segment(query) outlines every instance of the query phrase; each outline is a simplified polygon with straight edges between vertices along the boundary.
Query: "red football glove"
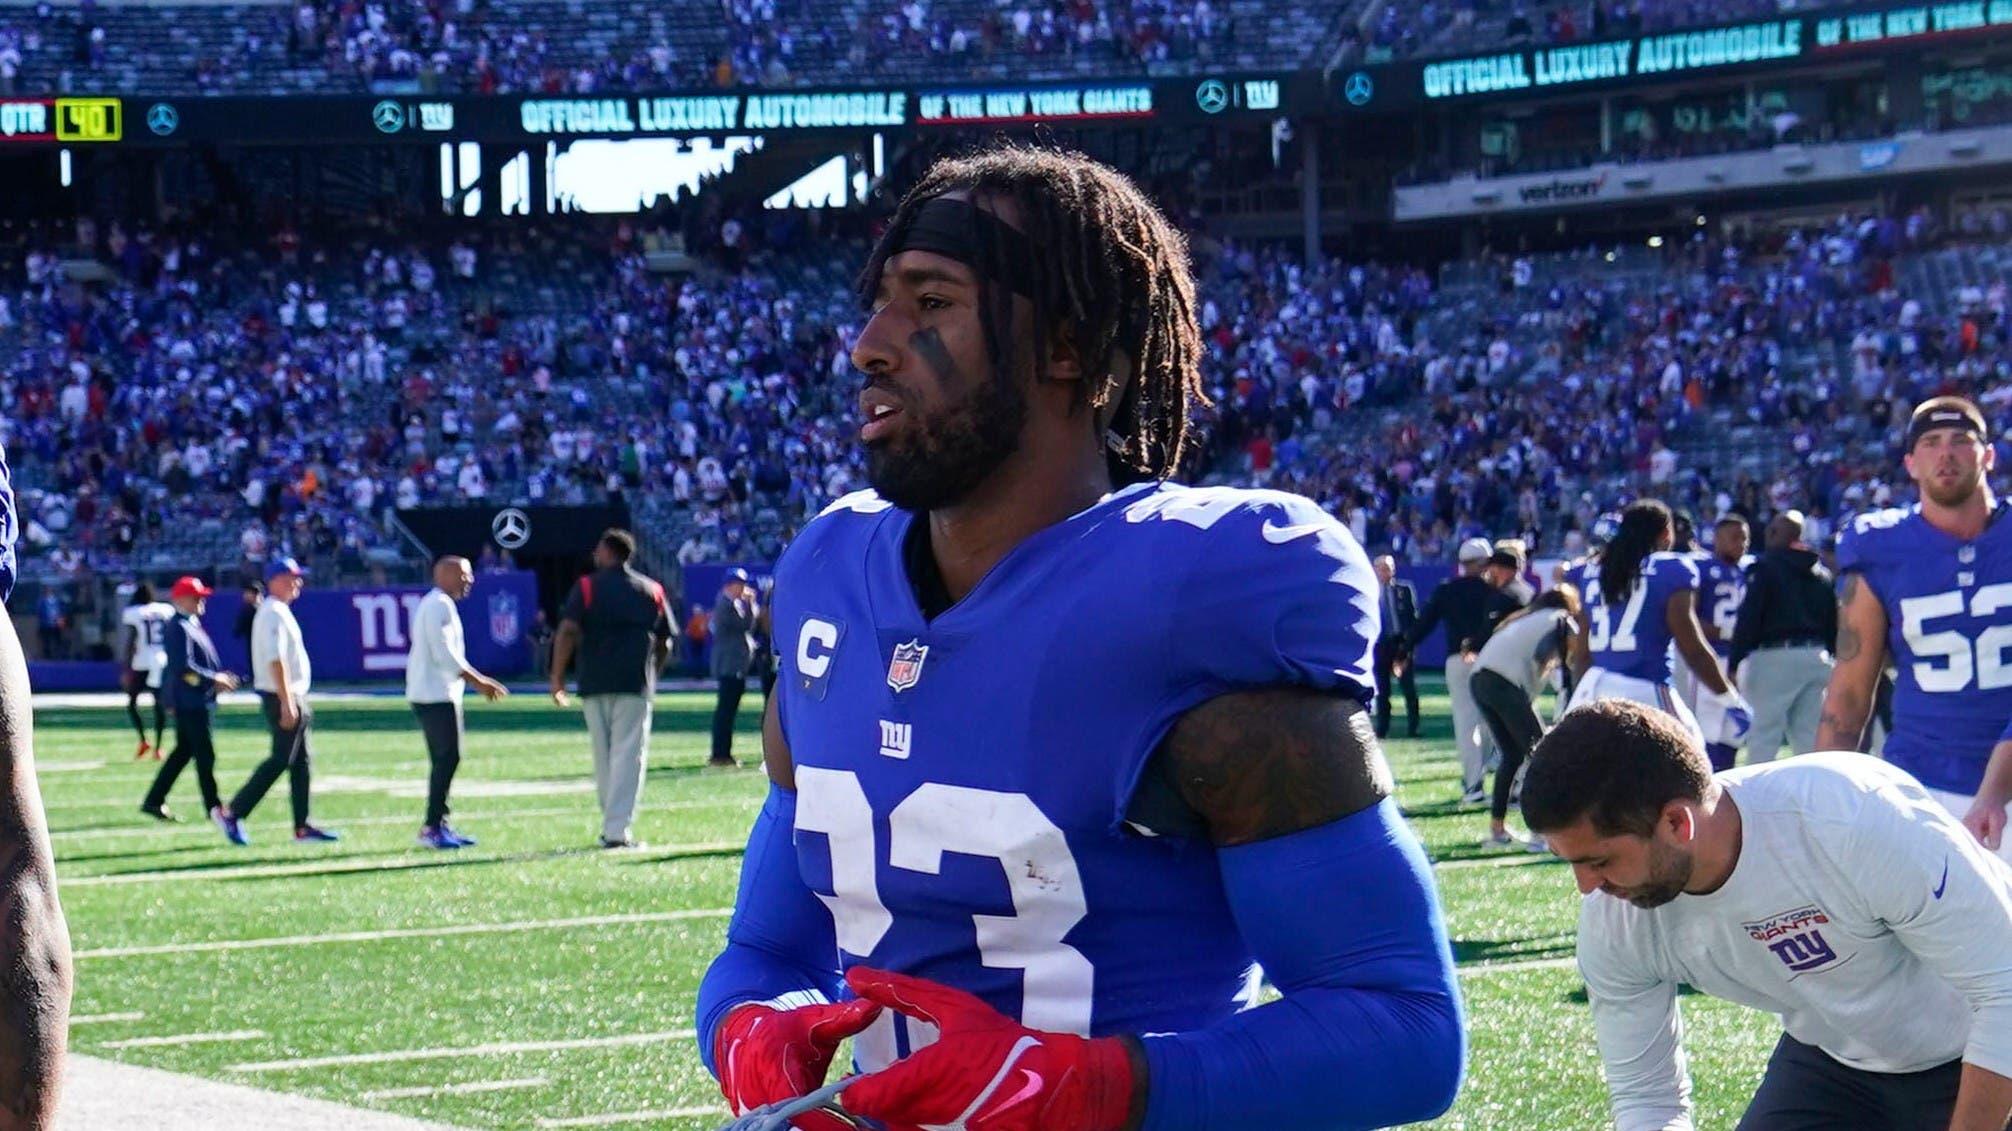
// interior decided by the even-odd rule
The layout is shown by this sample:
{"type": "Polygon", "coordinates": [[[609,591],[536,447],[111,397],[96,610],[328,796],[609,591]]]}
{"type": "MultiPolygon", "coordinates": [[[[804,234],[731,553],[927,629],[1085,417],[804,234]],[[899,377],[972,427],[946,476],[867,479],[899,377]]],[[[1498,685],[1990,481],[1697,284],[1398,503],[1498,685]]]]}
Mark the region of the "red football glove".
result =
{"type": "Polygon", "coordinates": [[[841,1096],[846,1111],[881,1121],[892,1131],[916,1131],[926,1126],[952,1126],[970,1131],[1119,1131],[1130,1116],[1134,1079],[1130,1053],[1118,1038],[1095,1039],[1028,1029],[969,993],[906,975],[854,967],[847,972],[847,982],[859,997],[937,1026],[940,1040],[851,1085],[841,1096]]]}
{"type": "MultiPolygon", "coordinates": [[[[839,1043],[865,1029],[882,1010],[877,1003],[855,1000],[842,1003],[809,1005],[785,1011],[754,1002],[733,1008],[718,1027],[714,1049],[721,1089],[734,1115],[739,1116],[754,1108],[808,1094],[822,1085],[839,1043]]],[[[802,1131],[852,1131],[851,1126],[826,1114],[809,1114],[792,1121],[802,1131]]]]}

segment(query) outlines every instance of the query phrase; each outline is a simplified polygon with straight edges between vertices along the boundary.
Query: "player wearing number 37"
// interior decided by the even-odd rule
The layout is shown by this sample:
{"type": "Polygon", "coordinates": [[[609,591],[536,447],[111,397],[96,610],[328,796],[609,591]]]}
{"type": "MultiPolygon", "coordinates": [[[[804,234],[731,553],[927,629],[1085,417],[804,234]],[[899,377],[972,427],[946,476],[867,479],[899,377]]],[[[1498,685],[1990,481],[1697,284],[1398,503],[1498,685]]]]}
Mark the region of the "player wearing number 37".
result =
{"type": "Polygon", "coordinates": [[[1860,749],[1876,684],[1890,654],[1894,666],[1893,729],[1880,753],[1917,779],[1990,849],[2012,862],[2012,837],[2006,836],[2007,806],[2012,803],[2012,517],[2012,503],[1995,500],[1986,478],[1996,462],[1989,432],[1978,406],[1960,397],[1937,397],[1915,408],[1907,431],[1905,465],[1921,494],[1918,504],[1859,516],[1840,537],[1836,565],[1840,588],[1836,662],[1827,690],[1816,744],[1820,750],[1860,749]]]}
{"type": "Polygon", "coordinates": [[[854,344],[870,490],[841,499],[806,527],[778,564],[773,626],[783,671],[763,726],[770,793],[750,837],[726,946],[699,989],[699,1048],[737,1114],[817,1089],[841,1040],[851,1035],[858,1078],[838,1097],[843,1110],[799,1117],[796,1126],[831,1130],[863,1115],[894,1131],[941,1126],[987,1131],[1363,1128],[1427,1120],[1450,1106],[1462,1071],[1461,1011],[1444,927],[1423,853],[1396,810],[1369,713],[1379,588],[1349,532],[1308,500],[1283,493],[1172,486],[1191,412],[1203,407],[1191,276],[1183,241],[1129,180],[1078,155],[1001,147],[934,166],[895,213],[861,280],[872,315],[854,344]],[[1250,1008],[1258,964],[1284,999],[1250,1008]]]}

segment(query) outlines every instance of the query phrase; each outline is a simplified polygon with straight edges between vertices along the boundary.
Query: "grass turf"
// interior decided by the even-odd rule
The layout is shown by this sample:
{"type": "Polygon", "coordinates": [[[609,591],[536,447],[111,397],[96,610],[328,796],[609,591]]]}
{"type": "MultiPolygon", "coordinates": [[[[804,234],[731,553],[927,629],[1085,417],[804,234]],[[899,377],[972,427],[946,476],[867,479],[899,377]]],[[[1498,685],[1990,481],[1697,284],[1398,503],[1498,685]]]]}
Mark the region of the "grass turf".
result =
{"type": "MultiPolygon", "coordinates": [[[[283,779],[249,820],[252,846],[233,849],[201,817],[190,773],[170,799],[190,823],[159,826],[135,812],[155,765],[130,761],[134,740],[120,709],[38,709],[36,747],[78,966],[75,1016],[144,1015],[82,1022],[72,1030],[73,1048],[86,1053],[475,1127],[516,1128],[625,1113],[654,1113],[597,1127],[713,1129],[725,1116],[688,1034],[696,982],[720,941],[740,862],[740,842],[765,789],[761,773],[704,770],[710,697],[666,694],[658,704],[638,852],[601,853],[585,733],[579,715],[531,699],[469,705],[467,753],[456,788],[454,823],[482,843],[460,853],[430,853],[412,846],[424,802],[425,752],[409,711],[399,700],[327,701],[317,705],[315,821],[343,833],[340,845],[301,849],[291,844],[283,779]],[[400,936],[193,949],[209,943],[380,932],[400,936]],[[496,1082],[510,1087],[377,1098],[375,1092],[496,1082]],[[235,1039],[121,1046],[126,1039],[233,1033],[235,1039]],[[453,1056],[439,1050],[553,1043],[453,1056]]],[[[1428,689],[1425,737],[1388,743],[1401,799],[1432,856],[1463,976],[1471,1035],[1470,1067],[1457,1108],[1433,1127],[1557,1129],[1604,1126],[1606,1109],[1581,982],[1569,964],[1577,901],[1567,869],[1545,858],[1479,851],[1486,815],[1460,806],[1445,699],[1428,689]]],[[[1685,1003],[1699,1126],[1731,1126],[1750,1095],[1779,1028],[1771,1018],[1692,995],[1685,1003]]],[[[254,709],[231,706],[219,716],[220,784],[227,798],[262,755],[266,735],[254,709]]],[[[756,758],[756,700],[743,711],[737,754],[756,758]]]]}

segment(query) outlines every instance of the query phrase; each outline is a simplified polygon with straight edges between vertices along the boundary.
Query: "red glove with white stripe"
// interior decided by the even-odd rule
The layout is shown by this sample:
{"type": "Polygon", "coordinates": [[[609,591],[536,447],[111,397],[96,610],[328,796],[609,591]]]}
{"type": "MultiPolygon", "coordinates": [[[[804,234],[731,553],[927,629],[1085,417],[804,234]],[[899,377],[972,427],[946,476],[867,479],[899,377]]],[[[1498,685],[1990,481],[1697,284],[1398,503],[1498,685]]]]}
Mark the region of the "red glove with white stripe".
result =
{"type": "Polygon", "coordinates": [[[1128,1123],[1133,1099],[1134,1073],[1130,1050],[1117,1038],[1096,1039],[1033,1030],[1005,1016],[974,995],[919,978],[854,966],[847,974],[848,984],[859,997],[938,1027],[940,1039],[850,1086],[841,1097],[846,1111],[881,1121],[892,1131],[918,1131],[926,1127],[952,1126],[969,1131],[1118,1131],[1128,1123]]]}
{"type": "MultiPolygon", "coordinates": [[[[724,1096],[735,1116],[765,1105],[802,1096],[822,1086],[839,1043],[865,1029],[882,1010],[877,1003],[856,1000],[835,1004],[814,1004],[783,1011],[766,1004],[752,1003],[734,1007],[720,1023],[715,1039],[714,1060],[724,1096]]],[[[827,1114],[811,1113],[791,1121],[803,1131],[851,1131],[851,1126],[827,1114]]]]}

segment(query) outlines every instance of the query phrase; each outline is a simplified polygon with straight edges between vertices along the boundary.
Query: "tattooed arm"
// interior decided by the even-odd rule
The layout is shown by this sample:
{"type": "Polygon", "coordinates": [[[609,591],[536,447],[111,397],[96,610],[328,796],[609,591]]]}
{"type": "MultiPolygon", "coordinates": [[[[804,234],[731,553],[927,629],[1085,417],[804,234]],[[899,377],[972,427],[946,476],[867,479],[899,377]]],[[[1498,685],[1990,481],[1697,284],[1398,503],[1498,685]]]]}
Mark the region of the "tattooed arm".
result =
{"type": "Polygon", "coordinates": [[[1834,650],[1835,664],[1825,693],[1816,744],[1818,750],[1860,750],[1878,682],[1885,663],[1887,619],[1883,604],[1857,571],[1844,573],[1839,588],[1837,637],[1834,650]]]}
{"type": "Polygon", "coordinates": [[[1217,1127],[1263,1127],[1279,1131],[1347,1126],[1386,1126],[1430,1120],[1450,1105],[1463,1069],[1461,1010],[1444,928],[1424,854],[1388,796],[1392,783],[1364,707],[1351,699],[1309,690],[1278,688],[1226,694],[1194,708],[1177,723],[1159,753],[1160,769],[1215,843],[1224,896],[1245,944],[1284,998],[1197,1030],[1137,1038],[1148,1086],[1139,1124],[1146,1131],[1197,1131],[1217,1127]]]}
{"type": "Polygon", "coordinates": [[[57,897],[52,856],[33,766],[31,713],[26,669],[11,622],[0,612],[0,1131],[28,1131],[48,1126],[54,1115],[62,1069],[72,985],[71,953],[66,925],[57,897]]]}

